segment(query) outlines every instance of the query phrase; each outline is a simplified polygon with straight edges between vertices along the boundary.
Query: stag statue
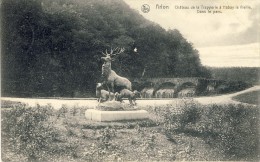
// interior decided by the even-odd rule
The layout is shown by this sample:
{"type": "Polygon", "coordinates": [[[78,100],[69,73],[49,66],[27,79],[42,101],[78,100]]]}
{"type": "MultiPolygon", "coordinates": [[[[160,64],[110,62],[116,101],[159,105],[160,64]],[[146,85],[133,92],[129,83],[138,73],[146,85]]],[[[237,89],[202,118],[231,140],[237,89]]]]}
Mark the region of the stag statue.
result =
{"type": "Polygon", "coordinates": [[[111,57],[117,55],[123,52],[124,52],[124,48],[119,49],[117,48],[115,49],[111,49],[111,51],[109,54],[106,49],[106,53],[101,53],[106,56],[105,57],[101,57],[101,61],[102,59],[104,62],[102,66],[102,76],[104,79],[104,84],[106,84],[110,95],[111,90],[110,92],[110,86],[112,91],[114,94],[114,86],[119,87],[124,89],[132,90],[132,86],[130,81],[127,78],[117,75],[115,71],[111,69],[111,63],[114,59],[111,57]]]}

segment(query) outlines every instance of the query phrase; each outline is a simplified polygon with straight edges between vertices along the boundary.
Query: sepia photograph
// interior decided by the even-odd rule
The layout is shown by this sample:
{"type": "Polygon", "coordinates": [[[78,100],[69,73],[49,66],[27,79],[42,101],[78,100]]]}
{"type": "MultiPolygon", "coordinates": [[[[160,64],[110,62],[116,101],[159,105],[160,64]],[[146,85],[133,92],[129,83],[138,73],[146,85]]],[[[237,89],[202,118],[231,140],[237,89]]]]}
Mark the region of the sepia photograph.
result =
{"type": "Polygon", "coordinates": [[[171,161],[260,161],[260,119],[260,1],[256,0],[0,0],[1,96],[1,162],[116,162],[171,161]]]}

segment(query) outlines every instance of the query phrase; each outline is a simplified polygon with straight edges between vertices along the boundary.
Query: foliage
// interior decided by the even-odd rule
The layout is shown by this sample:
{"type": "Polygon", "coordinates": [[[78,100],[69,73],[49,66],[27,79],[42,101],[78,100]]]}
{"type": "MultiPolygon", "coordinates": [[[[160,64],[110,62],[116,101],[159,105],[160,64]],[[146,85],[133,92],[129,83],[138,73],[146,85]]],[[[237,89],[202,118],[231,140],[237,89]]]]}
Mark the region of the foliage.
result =
{"type": "Polygon", "coordinates": [[[184,102],[184,106],[182,110],[182,112],[183,113],[179,114],[178,119],[178,123],[180,124],[180,128],[183,129],[184,129],[185,126],[190,123],[193,124],[194,124],[199,120],[201,116],[201,112],[199,111],[201,111],[198,106],[199,105],[194,102],[186,102],[188,101],[184,102]]]}
{"type": "Polygon", "coordinates": [[[106,128],[99,130],[96,133],[97,136],[96,137],[99,142],[96,144],[93,143],[89,149],[87,148],[86,147],[83,154],[83,158],[84,160],[97,161],[103,161],[105,157],[107,158],[109,158],[105,160],[111,159],[112,161],[119,160],[121,156],[124,152],[123,148],[122,148],[115,142],[113,142],[113,139],[116,138],[116,129],[106,127],[106,128]]]}
{"type": "Polygon", "coordinates": [[[216,92],[220,94],[233,92],[240,91],[241,91],[247,88],[251,87],[251,84],[248,84],[244,82],[240,81],[225,81],[224,83],[218,86],[217,85],[216,92]]]}
{"type": "MultiPolygon", "coordinates": [[[[7,150],[11,150],[4,153],[9,154],[13,152],[19,156],[24,156],[24,161],[52,161],[57,156],[65,156],[71,159],[79,157],[77,151],[78,151],[79,145],[78,141],[72,138],[78,137],[73,128],[76,124],[72,126],[69,125],[64,122],[64,126],[59,126],[61,121],[71,116],[74,116],[74,111],[78,112],[83,113],[82,109],[86,110],[86,108],[79,107],[75,108],[71,108],[72,112],[70,112],[68,107],[64,104],[62,108],[56,111],[50,105],[46,106],[29,107],[23,104],[14,104],[11,109],[5,110],[4,108],[2,111],[2,141],[3,147],[7,150]]],[[[11,158],[6,155],[5,158],[11,158]]]]}
{"type": "Polygon", "coordinates": [[[176,105],[170,105],[170,104],[165,106],[155,107],[151,113],[153,113],[160,118],[155,119],[158,123],[159,125],[163,125],[163,128],[166,133],[167,134],[173,130],[178,129],[184,129],[187,124],[191,123],[195,123],[199,120],[201,115],[201,111],[198,103],[190,99],[183,99],[176,105]]]}
{"type": "Polygon", "coordinates": [[[201,119],[196,125],[195,130],[203,132],[208,132],[214,134],[218,134],[216,140],[212,141],[212,145],[215,145],[226,151],[224,152],[234,157],[230,159],[236,160],[239,159],[244,158],[244,160],[256,159],[259,149],[259,139],[258,141],[259,134],[258,130],[259,124],[259,108],[250,106],[239,105],[235,105],[229,104],[231,105],[218,106],[220,105],[213,105],[209,107],[204,108],[203,115],[201,119]]]}
{"type": "Polygon", "coordinates": [[[77,0],[4,0],[1,5],[3,37],[2,73],[3,83],[2,81],[3,94],[7,96],[39,96],[43,97],[47,96],[60,97],[64,96],[69,97],[89,97],[94,95],[95,87],[95,83],[100,81],[101,71],[101,52],[112,47],[125,47],[125,52],[116,58],[112,65],[118,74],[130,78],[140,78],[144,72],[144,77],[210,77],[209,71],[201,65],[198,51],[182,35],[178,30],[165,30],[160,26],[145,19],[139,14],[133,10],[122,0],[91,0],[87,1],[77,0]],[[134,47],[138,49],[137,53],[133,52],[134,47]]]}
{"type": "Polygon", "coordinates": [[[252,87],[252,84],[247,83],[243,81],[233,80],[234,81],[228,80],[216,80],[216,83],[208,83],[204,80],[201,80],[197,86],[196,87],[196,95],[201,96],[207,96],[211,95],[222,94],[231,93],[244,90],[248,88],[252,87]]]}
{"type": "Polygon", "coordinates": [[[158,161],[187,160],[191,161],[198,160],[252,160],[259,161],[258,157],[259,143],[258,139],[259,135],[258,129],[259,125],[259,107],[244,105],[201,105],[189,99],[182,99],[178,104],[152,107],[145,107],[149,113],[150,120],[142,121],[134,121],[103,123],[88,121],[84,118],[84,113],[87,108],[77,107],[69,107],[64,104],[60,110],[53,110],[51,106],[39,107],[31,108],[24,105],[15,105],[13,109],[2,109],[2,129],[3,159],[7,161],[15,161],[21,154],[25,156],[22,161],[131,161],[158,161]],[[217,158],[212,156],[217,154],[217,158]],[[226,154],[225,158],[222,154],[226,154]]]}
{"type": "Polygon", "coordinates": [[[227,67],[219,68],[221,67],[215,68],[211,67],[207,67],[207,69],[209,69],[212,74],[212,77],[216,79],[231,81],[241,81],[246,83],[255,85],[260,83],[259,81],[260,77],[259,75],[260,69],[259,67],[227,67]]]}
{"type": "Polygon", "coordinates": [[[57,118],[64,117],[66,117],[67,112],[68,114],[69,108],[67,107],[68,106],[63,104],[61,108],[56,112],[57,116],[57,118]]]}
{"type": "Polygon", "coordinates": [[[232,104],[226,105],[209,105],[203,106],[192,102],[188,102],[182,109],[181,114],[177,115],[175,109],[170,107],[167,110],[157,111],[164,117],[162,123],[164,123],[164,128],[166,136],[171,136],[175,132],[181,132],[188,133],[194,136],[201,137],[206,141],[212,146],[224,151],[222,152],[229,156],[229,160],[256,160],[258,155],[259,147],[259,141],[258,139],[259,135],[258,128],[260,123],[258,118],[259,112],[259,107],[232,104]]]}
{"type": "Polygon", "coordinates": [[[101,129],[98,133],[98,137],[97,137],[100,141],[102,145],[101,147],[103,147],[107,149],[108,149],[108,147],[112,144],[110,143],[112,139],[113,138],[117,135],[114,134],[116,134],[116,130],[115,129],[106,127],[105,129],[101,129]]]}
{"type": "Polygon", "coordinates": [[[37,159],[41,160],[45,157],[45,152],[49,152],[49,144],[56,138],[57,134],[55,130],[52,126],[52,122],[47,122],[53,111],[53,110],[50,106],[42,107],[38,106],[35,108],[27,107],[24,105],[17,105],[14,109],[6,111],[2,114],[2,137],[8,138],[10,145],[15,152],[23,154],[30,160],[34,160],[37,159]]]}
{"type": "Polygon", "coordinates": [[[17,101],[3,100],[1,100],[1,108],[11,108],[15,105],[18,105],[22,103],[18,101],[17,101]]]}

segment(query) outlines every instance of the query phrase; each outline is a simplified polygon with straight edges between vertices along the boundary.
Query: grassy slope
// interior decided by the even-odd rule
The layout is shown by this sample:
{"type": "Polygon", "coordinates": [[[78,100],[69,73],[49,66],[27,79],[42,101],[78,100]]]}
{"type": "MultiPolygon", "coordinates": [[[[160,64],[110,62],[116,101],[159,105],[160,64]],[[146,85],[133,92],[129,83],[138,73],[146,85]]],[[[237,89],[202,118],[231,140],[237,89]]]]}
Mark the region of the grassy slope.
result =
{"type": "Polygon", "coordinates": [[[239,95],[232,98],[233,99],[237,101],[250,104],[259,105],[260,99],[260,90],[258,91],[254,91],[242,94],[239,95]]]}

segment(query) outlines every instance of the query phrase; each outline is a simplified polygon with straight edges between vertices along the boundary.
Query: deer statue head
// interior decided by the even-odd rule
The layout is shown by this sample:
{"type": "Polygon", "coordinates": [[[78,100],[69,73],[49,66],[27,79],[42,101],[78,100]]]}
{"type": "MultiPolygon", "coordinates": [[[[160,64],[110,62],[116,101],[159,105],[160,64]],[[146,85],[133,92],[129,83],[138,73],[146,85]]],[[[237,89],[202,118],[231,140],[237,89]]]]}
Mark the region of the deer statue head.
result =
{"type": "Polygon", "coordinates": [[[111,57],[114,56],[118,55],[123,52],[124,52],[125,49],[123,48],[118,48],[118,47],[114,49],[111,48],[111,50],[109,54],[106,49],[105,53],[102,52],[102,54],[106,57],[101,57],[101,61],[102,59],[105,63],[109,62],[112,63],[110,62],[115,60],[111,57]]]}

